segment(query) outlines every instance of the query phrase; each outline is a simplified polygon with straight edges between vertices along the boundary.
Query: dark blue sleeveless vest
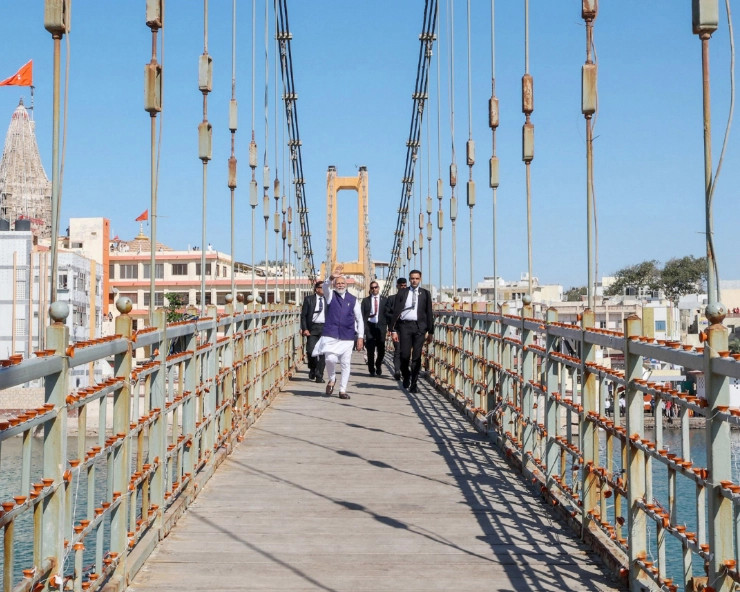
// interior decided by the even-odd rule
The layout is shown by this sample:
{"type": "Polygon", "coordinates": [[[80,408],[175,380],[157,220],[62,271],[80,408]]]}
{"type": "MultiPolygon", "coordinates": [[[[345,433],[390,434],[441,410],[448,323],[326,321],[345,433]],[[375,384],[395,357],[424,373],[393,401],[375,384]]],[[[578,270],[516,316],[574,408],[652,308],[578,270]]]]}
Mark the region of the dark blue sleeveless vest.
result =
{"type": "Polygon", "coordinates": [[[325,324],[321,335],[342,340],[354,341],[355,337],[355,319],[354,310],[356,303],[356,298],[347,291],[343,299],[335,290],[327,307],[325,315],[325,324]]]}

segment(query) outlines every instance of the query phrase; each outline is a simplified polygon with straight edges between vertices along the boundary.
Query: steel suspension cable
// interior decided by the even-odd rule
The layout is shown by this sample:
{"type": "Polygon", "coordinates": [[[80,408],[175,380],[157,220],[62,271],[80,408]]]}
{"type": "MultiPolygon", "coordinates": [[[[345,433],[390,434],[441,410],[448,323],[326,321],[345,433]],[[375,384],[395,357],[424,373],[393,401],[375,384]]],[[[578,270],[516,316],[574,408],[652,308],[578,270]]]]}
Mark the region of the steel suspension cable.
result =
{"type": "Polygon", "coordinates": [[[529,301],[524,304],[531,304],[533,292],[532,251],[531,202],[531,175],[530,166],[534,156],[534,126],[530,120],[533,109],[533,79],[529,72],[529,0],[525,0],[524,6],[525,10],[525,35],[524,43],[525,73],[522,79],[522,106],[525,117],[525,121],[523,133],[523,159],[525,163],[526,185],[527,225],[528,263],[528,291],[529,301]]]}
{"type": "MultiPolygon", "coordinates": [[[[437,219],[437,224],[439,240],[439,286],[438,299],[441,303],[443,276],[443,229],[444,223],[443,200],[443,189],[444,185],[441,176],[442,169],[441,150],[441,44],[438,40],[437,75],[436,81],[437,91],[437,160],[438,168],[437,191],[438,206],[437,219]]],[[[439,5],[437,5],[437,18],[439,18],[439,5]]]]}
{"type": "Polygon", "coordinates": [[[437,0],[425,0],[422,33],[420,37],[420,45],[415,86],[414,92],[412,96],[413,102],[412,116],[408,139],[405,166],[399,210],[391,255],[388,277],[383,290],[383,295],[387,296],[401,266],[403,245],[409,205],[409,199],[412,195],[414,178],[414,172],[417,150],[419,145],[423,119],[424,106],[427,99],[430,60],[431,52],[426,50],[431,47],[436,37],[435,33],[437,21],[437,0]]]}
{"type": "Polygon", "coordinates": [[[269,287],[268,280],[269,256],[269,236],[268,227],[270,215],[269,190],[270,186],[270,173],[268,156],[269,140],[269,26],[269,0],[265,0],[264,29],[265,55],[265,92],[264,101],[265,123],[265,144],[263,162],[263,207],[265,252],[265,264],[264,269],[265,277],[264,304],[268,304],[268,291],[269,287]]]}
{"type": "MultiPolygon", "coordinates": [[[[204,0],[204,48],[203,53],[200,57],[199,70],[199,88],[203,96],[203,120],[199,126],[199,157],[202,161],[202,228],[201,261],[201,288],[200,292],[201,316],[206,316],[206,268],[207,234],[206,230],[207,216],[207,170],[208,162],[211,158],[212,129],[207,117],[208,97],[212,84],[212,59],[208,53],[208,0],[204,0]]],[[[151,273],[156,275],[156,269],[151,269],[151,273]]]]}
{"type": "Polygon", "coordinates": [[[231,206],[231,293],[232,299],[236,299],[235,268],[235,191],[237,184],[237,160],[235,156],[235,137],[237,129],[237,121],[238,119],[236,93],[236,0],[232,0],[232,90],[231,99],[229,105],[229,127],[231,134],[231,153],[228,163],[228,186],[230,190],[231,206]]]}
{"type": "Polygon", "coordinates": [[[296,255],[302,262],[304,270],[308,275],[311,282],[315,281],[317,275],[314,262],[309,223],[307,202],[305,196],[305,182],[303,174],[302,147],[298,123],[297,96],[293,69],[291,41],[292,37],[289,27],[287,0],[275,0],[277,38],[280,45],[281,72],[284,92],[284,103],[289,139],[288,144],[290,151],[290,156],[296,203],[296,209],[299,219],[301,242],[296,241],[297,250],[296,255]]]}
{"type": "Polygon", "coordinates": [[[469,169],[469,179],[467,183],[467,204],[469,208],[469,264],[470,286],[470,310],[473,311],[474,282],[474,264],[473,233],[474,229],[473,220],[473,210],[476,199],[475,183],[473,179],[473,167],[475,163],[475,146],[473,138],[472,125],[472,71],[471,48],[471,1],[467,0],[467,78],[469,139],[466,145],[466,150],[467,162],[469,169]]]}
{"type": "MultiPolygon", "coordinates": [[[[158,38],[158,32],[161,28],[164,37],[163,22],[163,5],[156,5],[147,12],[146,23],[151,30],[152,38],[152,55],[150,61],[145,67],[145,111],[149,112],[150,120],[150,211],[151,215],[150,258],[149,309],[148,319],[150,327],[154,324],[156,269],[157,220],[158,216],[157,202],[158,192],[159,149],[157,145],[157,116],[162,110],[162,81],[163,67],[157,61],[158,38]]],[[[161,126],[159,137],[161,141],[161,126]]]]}
{"type": "Polygon", "coordinates": [[[459,301],[457,294],[457,273],[456,232],[457,206],[456,188],[457,182],[457,172],[455,142],[455,124],[454,105],[455,89],[454,74],[455,70],[454,57],[454,0],[449,0],[449,35],[448,39],[449,51],[449,73],[450,117],[451,151],[450,176],[449,181],[451,189],[450,214],[450,218],[452,223],[452,260],[453,282],[453,302],[459,301]]]}
{"type": "Polygon", "coordinates": [[[251,141],[249,145],[249,165],[251,169],[250,194],[251,220],[251,295],[246,299],[252,302],[252,308],[256,307],[257,301],[255,282],[255,213],[258,202],[258,187],[256,179],[257,155],[257,147],[255,135],[255,96],[256,84],[255,80],[256,72],[256,4],[257,0],[252,0],[252,49],[251,64],[252,68],[251,75],[251,120],[252,128],[251,141]]]}
{"type": "Polygon", "coordinates": [[[273,84],[274,102],[275,154],[275,168],[274,191],[275,208],[274,217],[275,249],[275,280],[274,301],[277,305],[279,301],[278,280],[277,268],[279,236],[280,226],[279,211],[279,203],[281,192],[281,187],[279,177],[279,147],[280,149],[279,136],[280,127],[278,124],[279,119],[278,114],[278,85],[277,81],[278,71],[278,41],[275,39],[274,70],[273,84]]]}
{"type": "Polygon", "coordinates": [[[489,126],[492,131],[492,156],[489,162],[489,184],[492,190],[493,210],[492,230],[493,234],[493,251],[494,309],[498,312],[498,288],[497,265],[497,191],[499,184],[499,162],[496,153],[496,133],[499,122],[499,102],[496,95],[495,42],[495,0],[491,0],[491,98],[489,102],[489,126]]]}

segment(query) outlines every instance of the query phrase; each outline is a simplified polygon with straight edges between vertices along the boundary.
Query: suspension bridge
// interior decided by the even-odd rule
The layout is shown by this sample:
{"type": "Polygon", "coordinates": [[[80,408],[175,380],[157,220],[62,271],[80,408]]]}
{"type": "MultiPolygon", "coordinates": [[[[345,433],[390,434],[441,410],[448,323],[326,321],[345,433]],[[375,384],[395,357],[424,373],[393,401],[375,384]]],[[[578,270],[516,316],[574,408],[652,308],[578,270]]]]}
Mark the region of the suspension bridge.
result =
{"type": "MultiPolygon", "coordinates": [[[[701,347],[644,337],[640,317],[630,316],[621,331],[597,327],[593,310],[596,286],[593,177],[593,125],[598,106],[594,32],[599,2],[580,1],[586,44],[581,83],[585,134],[588,306],[577,324],[567,324],[532,299],[531,167],[534,161],[534,80],[529,68],[529,0],[523,0],[525,64],[522,80],[522,157],[526,178],[529,290],[519,311],[500,301],[436,303],[434,339],[424,354],[424,384],[412,395],[386,376],[366,376],[355,352],[351,402],[328,398],[306,376],[297,302],[265,302],[256,295],[253,260],[251,294],[236,293],[232,261],[232,289],[223,306],[207,303],[204,273],[198,304],[185,319],[173,321],[156,304],[157,273],[150,273],[148,325],[134,327],[129,298],[117,298],[114,335],[73,343],[65,322],[70,312],[52,280],[45,345],[33,358],[11,357],[0,367],[0,390],[42,381],[45,404],[0,421],[0,470],[14,454],[21,470],[0,473],[7,499],[1,505],[3,592],[280,589],[301,590],[444,590],[474,586],[492,590],[736,590],[740,584],[740,475],[733,473],[730,430],[740,426],[740,409],[730,406],[730,382],[740,380],[740,360],[729,353],[713,240],[712,200],[718,172],[712,161],[709,50],[720,16],[718,0],[692,0],[692,25],[702,51],[708,306],[701,347]],[[703,373],[705,397],[699,399],[643,376],[645,360],[658,360],[703,373]],[[666,404],[679,406],[680,446],[669,449],[660,420],[651,432],[645,429],[645,395],[654,398],[657,417],[666,404]],[[71,371],[99,360],[112,361],[113,377],[84,388],[70,388],[71,371]],[[688,429],[695,418],[704,418],[704,457],[698,455],[688,429]],[[624,391],[626,407],[608,416],[606,399],[610,392],[624,391]],[[607,349],[624,357],[623,369],[607,366],[596,353],[607,349]]],[[[271,217],[276,253],[311,281],[323,275],[313,251],[309,206],[322,200],[306,195],[288,0],[254,2],[252,8],[252,132],[248,147],[252,254],[261,192],[267,263],[271,217]],[[268,155],[270,110],[266,88],[262,183],[258,184],[259,149],[255,132],[256,30],[265,27],[265,75],[277,70],[273,131],[281,127],[289,165],[278,175],[279,148],[268,155]],[[267,57],[271,36],[276,44],[274,64],[267,57]]],[[[426,281],[432,283],[432,246],[438,241],[441,288],[444,221],[449,220],[453,283],[458,286],[458,261],[467,257],[473,286],[476,145],[473,138],[470,51],[471,2],[467,3],[468,122],[466,199],[470,224],[468,255],[457,249],[458,177],[454,139],[454,92],[450,93],[452,160],[445,181],[438,165],[436,225],[433,198],[416,196],[422,175],[424,124],[441,115],[439,59],[436,103],[428,94],[442,11],[437,0],[419,1],[420,32],[405,161],[384,294],[404,270],[427,263],[426,281]]],[[[65,94],[60,60],[72,17],[70,0],[45,0],[44,23],[54,46],[51,277],[57,273],[65,94]]],[[[151,123],[151,244],[156,246],[164,65],[165,1],[142,0],[153,49],[144,76],[144,109],[151,123]]],[[[358,260],[344,264],[362,287],[377,273],[370,250],[368,170],[347,178],[328,168],[326,267],[337,263],[337,192],[349,189],[358,194],[358,260]]],[[[208,99],[213,89],[213,57],[209,52],[209,1],[203,0],[203,52],[198,59],[198,91],[202,96],[202,119],[198,125],[198,158],[202,167],[202,245],[207,244],[208,180],[214,142],[208,99]]],[[[486,233],[493,238],[493,269],[496,276],[496,204],[500,165],[496,152],[499,115],[495,70],[495,5],[490,1],[492,72],[487,110],[492,149],[487,163],[494,218],[486,233]]],[[[238,131],[236,84],[237,1],[232,0],[232,73],[228,123],[230,142],[227,185],[231,199],[231,253],[235,249],[238,131]]],[[[454,63],[454,1],[446,23],[454,63]]],[[[454,66],[447,73],[454,88],[454,66]]]]}

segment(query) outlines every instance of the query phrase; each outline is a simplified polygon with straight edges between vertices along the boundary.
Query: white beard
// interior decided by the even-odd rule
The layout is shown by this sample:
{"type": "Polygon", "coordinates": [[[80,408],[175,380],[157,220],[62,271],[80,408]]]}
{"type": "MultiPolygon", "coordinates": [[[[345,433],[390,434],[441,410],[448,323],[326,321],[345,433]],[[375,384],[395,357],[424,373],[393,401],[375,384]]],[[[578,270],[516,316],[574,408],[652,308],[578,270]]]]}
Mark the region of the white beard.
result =
{"type": "Polygon", "coordinates": [[[334,290],[343,298],[344,298],[347,292],[346,288],[343,290],[334,290]]]}

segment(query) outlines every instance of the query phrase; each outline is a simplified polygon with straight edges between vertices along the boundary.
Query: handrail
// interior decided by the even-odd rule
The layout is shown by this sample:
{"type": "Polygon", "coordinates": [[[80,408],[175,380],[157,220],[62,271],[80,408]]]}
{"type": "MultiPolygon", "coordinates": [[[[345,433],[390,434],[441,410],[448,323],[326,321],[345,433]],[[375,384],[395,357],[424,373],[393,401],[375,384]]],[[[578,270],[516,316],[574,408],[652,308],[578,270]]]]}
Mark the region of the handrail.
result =
{"type": "Polygon", "coordinates": [[[293,372],[302,355],[297,307],[269,305],[258,311],[245,311],[244,303],[226,304],[226,314],[218,315],[215,305],[208,308],[208,318],[165,324],[165,310],[156,311],[154,327],[135,332],[126,306],[120,302],[115,336],[72,345],[62,319],[48,327],[46,341],[50,348],[38,357],[0,369],[0,390],[44,378],[45,405],[0,422],[0,444],[15,436],[22,438],[20,481],[12,487],[18,495],[0,505],[0,526],[6,535],[3,556],[3,592],[31,591],[38,587],[123,590],[161,538],[165,536],[220,463],[293,372]],[[101,383],[73,391],[69,387],[69,369],[113,357],[114,376],[101,383]],[[33,561],[20,575],[13,572],[15,557],[14,541],[21,537],[33,539],[33,561]],[[43,429],[43,480],[31,484],[34,432],[43,429]],[[77,450],[68,450],[69,418],[77,415],[77,450]],[[155,352],[145,364],[134,368],[134,352],[143,347],[155,352]],[[169,353],[175,338],[186,343],[183,351],[169,353]],[[83,436],[90,428],[97,432],[94,446],[83,436]],[[85,504],[76,503],[80,489],[88,492],[85,504]],[[97,410],[99,429],[87,421],[97,410]],[[33,528],[32,532],[16,532],[16,528],[33,528]],[[20,521],[30,514],[33,521],[20,521]]]}
{"type": "Polygon", "coordinates": [[[633,588],[638,585],[670,591],[693,585],[692,561],[723,566],[708,585],[725,590],[740,582],[740,483],[733,479],[730,463],[730,425],[740,427],[740,408],[730,407],[729,378],[740,378],[740,356],[729,357],[727,330],[718,319],[704,332],[705,346],[697,348],[675,342],[657,341],[641,335],[641,319],[633,315],[625,320],[626,334],[594,327],[595,315],[587,309],[580,326],[559,324],[557,310],[548,308],[545,319],[536,319],[531,306],[525,306],[520,316],[508,314],[508,306],[496,313],[490,303],[472,314],[450,305],[436,307],[435,337],[426,358],[430,379],[476,422],[528,477],[540,484],[543,497],[563,511],[599,549],[607,549],[612,565],[633,588]],[[699,398],[643,377],[643,360],[652,359],[704,372],[706,398],[699,398]],[[688,429],[691,415],[706,421],[707,467],[696,466],[692,459],[688,429]],[[662,410],[667,402],[678,407],[682,441],[679,451],[669,451],[663,441],[662,410]],[[689,480],[696,492],[695,516],[688,517],[677,503],[679,479],[689,480]],[[666,558],[666,537],[674,537],[683,549],[683,570],[668,574],[666,558]],[[624,370],[613,369],[594,356],[598,347],[624,352],[624,370]],[[656,421],[652,438],[645,436],[644,395],[653,396],[656,421]],[[610,418],[604,408],[610,389],[616,394],[623,389],[627,400],[624,414],[615,404],[610,418]],[[668,477],[667,496],[659,496],[654,485],[654,467],[665,466],[668,477]],[[569,355],[559,346],[563,337],[576,343],[580,356],[569,355]],[[696,532],[687,532],[685,522],[696,523],[696,532]]]}

